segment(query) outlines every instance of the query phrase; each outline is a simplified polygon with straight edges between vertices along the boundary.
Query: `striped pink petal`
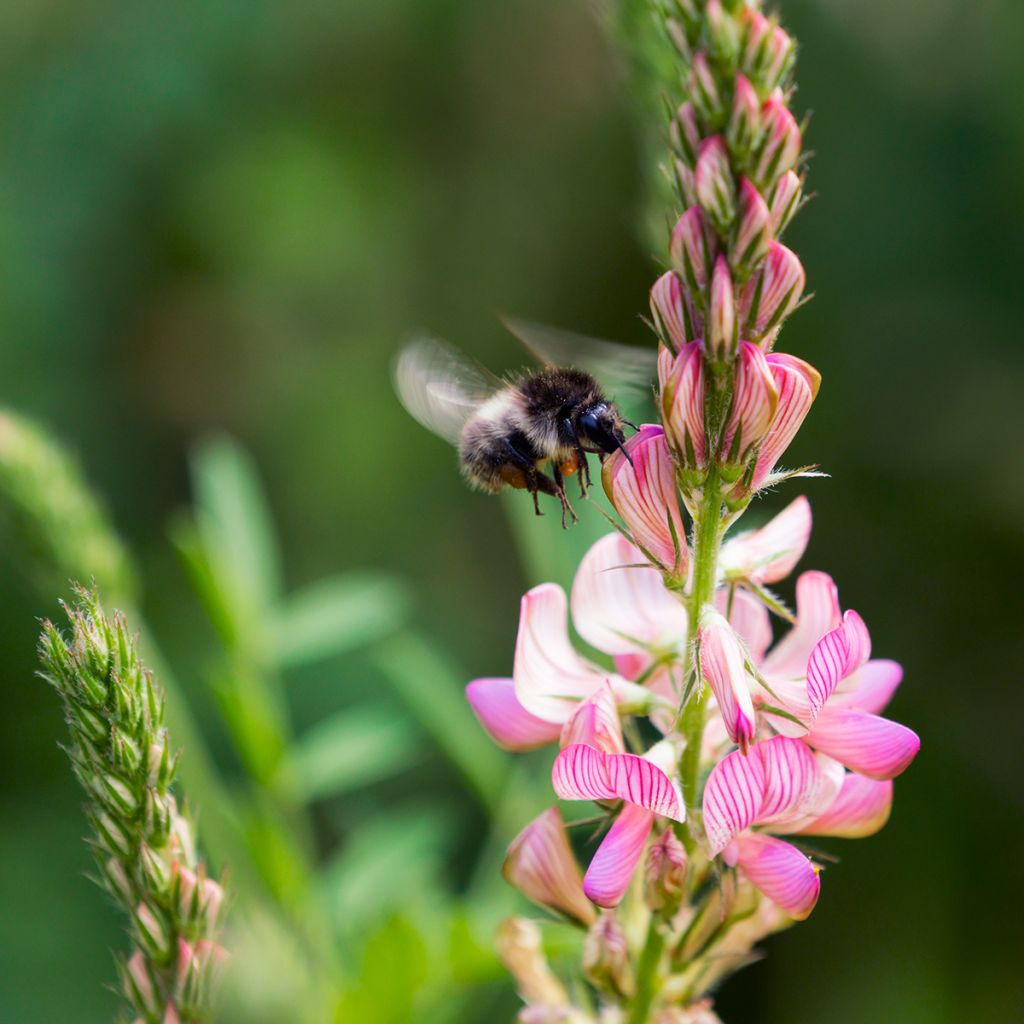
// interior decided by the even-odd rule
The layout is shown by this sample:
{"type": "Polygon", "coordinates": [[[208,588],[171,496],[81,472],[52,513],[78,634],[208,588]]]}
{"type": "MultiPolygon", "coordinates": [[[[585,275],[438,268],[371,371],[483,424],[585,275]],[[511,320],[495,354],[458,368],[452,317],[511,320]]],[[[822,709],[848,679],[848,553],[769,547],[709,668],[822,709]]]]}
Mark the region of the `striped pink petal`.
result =
{"type": "Polygon", "coordinates": [[[902,679],[903,673],[902,666],[897,662],[886,659],[875,659],[868,662],[854,674],[844,680],[833,694],[829,701],[829,708],[848,708],[880,715],[891,700],[902,679]]]}
{"type": "Polygon", "coordinates": [[[695,340],[692,331],[693,320],[686,307],[687,300],[680,277],[673,271],[668,271],[656,280],[650,291],[649,300],[653,322],[658,336],[672,351],[678,351],[687,343],[695,340]]]}
{"type": "Polygon", "coordinates": [[[712,253],[711,244],[709,240],[712,236],[703,211],[697,206],[693,206],[680,217],[673,230],[670,241],[670,259],[692,295],[703,290],[709,278],[712,253]]]}
{"type": "Polygon", "coordinates": [[[703,798],[703,819],[711,857],[723,851],[737,834],[750,827],[756,820],[763,804],[766,785],[763,764],[759,756],[747,756],[739,751],[733,751],[715,765],[706,783],[703,798]]]}
{"type": "Polygon", "coordinates": [[[552,784],[555,792],[561,799],[576,800],[612,800],[617,798],[609,776],[606,753],[586,744],[576,743],[564,747],[555,759],[552,770],[552,784]]]}
{"type": "Polygon", "coordinates": [[[722,453],[727,463],[744,464],[768,431],[775,417],[778,396],[772,373],[764,353],[755,344],[745,341],[740,343],[736,362],[732,405],[722,440],[722,453]]]}
{"type": "Polygon", "coordinates": [[[542,584],[532,589],[522,598],[513,669],[515,694],[520,704],[533,715],[551,722],[564,723],[575,710],[579,700],[588,697],[606,676],[578,655],[569,641],[566,596],[562,588],[554,584],[542,584]]]}
{"type": "Polygon", "coordinates": [[[764,604],[745,589],[738,587],[734,589],[730,598],[729,588],[721,587],[716,591],[715,606],[722,614],[727,616],[730,625],[745,645],[752,661],[756,666],[760,663],[772,641],[772,630],[769,614],[764,604]]]}
{"type": "Polygon", "coordinates": [[[617,451],[605,460],[602,477],[606,494],[629,529],[636,544],[663,570],[679,577],[685,576],[688,558],[685,534],[675,481],[675,466],[662,428],[654,424],[646,424],[624,444],[626,452],[617,451]]]}
{"type": "Polygon", "coordinates": [[[533,902],[576,919],[586,925],[592,923],[596,916],[593,908],[585,896],[580,871],[570,846],[559,810],[553,807],[545,811],[524,828],[511,844],[502,869],[503,877],[533,902]]]}
{"type": "Polygon", "coordinates": [[[734,631],[722,615],[708,607],[702,614],[698,635],[700,666],[703,677],[712,690],[729,737],[745,752],[755,735],[756,719],[745,667],[745,656],[739,640],[734,631]]]}
{"type": "Polygon", "coordinates": [[[840,625],[826,633],[815,646],[809,658],[806,673],[808,694],[813,716],[819,713],[840,682],[863,666],[870,655],[871,645],[870,636],[862,619],[855,611],[846,611],[840,625]]]}
{"type": "Polygon", "coordinates": [[[704,362],[701,343],[695,341],[684,347],[673,360],[659,359],[660,400],[662,409],[662,417],[668,442],[682,464],[692,468],[707,468],[707,450],[704,421],[704,362]]]}
{"type": "Polygon", "coordinates": [[[766,657],[762,669],[764,675],[789,678],[803,677],[810,654],[818,640],[828,631],[838,626],[841,621],[838,591],[831,577],[819,571],[810,571],[799,575],[796,584],[797,623],[766,657]]]}
{"type": "Polygon", "coordinates": [[[874,834],[886,824],[890,815],[893,796],[893,781],[867,778],[855,773],[847,773],[844,777],[840,792],[826,810],[801,829],[801,833],[807,834],[848,838],[861,838],[874,834]]]}
{"type": "Polygon", "coordinates": [[[776,184],[771,196],[770,205],[771,229],[776,238],[780,236],[795,214],[800,205],[803,183],[799,175],[791,170],[781,177],[776,184]]]}
{"type": "Polygon", "coordinates": [[[820,383],[820,374],[809,364],[785,353],[771,353],[767,357],[778,393],[778,401],[775,418],[760,447],[752,482],[755,491],[763,484],[792,440],[806,416],[815,397],[820,383]]]}
{"type": "Polygon", "coordinates": [[[772,584],[787,577],[806,550],[812,526],[811,508],[807,498],[800,496],[760,529],[740,534],[724,543],[721,553],[721,564],[726,577],[749,579],[758,584],[772,584]]]}
{"type": "Polygon", "coordinates": [[[593,858],[584,878],[584,892],[590,900],[602,907],[614,907],[620,902],[630,882],[641,857],[655,816],[649,811],[637,806],[626,804],[600,845],[593,858]]]}
{"type": "Polygon", "coordinates": [[[890,779],[902,773],[915,757],[920,747],[920,739],[912,730],[901,724],[878,716],[858,711],[826,707],[818,716],[806,737],[807,743],[858,773],[876,779],[890,779]]]}
{"type": "Polygon", "coordinates": [[[616,700],[610,684],[607,680],[593,694],[580,704],[562,730],[560,742],[563,748],[574,744],[585,744],[607,753],[619,753],[625,750],[616,700]]]}
{"type": "Polygon", "coordinates": [[[516,698],[513,680],[509,678],[481,678],[473,681],[466,686],[466,697],[481,724],[498,745],[509,751],[528,751],[558,739],[561,728],[558,724],[538,718],[523,708],[516,698]]]}
{"type": "Polygon", "coordinates": [[[687,630],[687,614],[683,603],[665,587],[661,575],[653,568],[623,568],[644,563],[644,555],[621,534],[614,532],[598,540],[585,555],[576,573],[571,594],[572,619],[581,637],[598,650],[615,656],[645,654],[648,650],[675,651],[685,645],[687,630]]]}
{"type": "Polygon", "coordinates": [[[606,755],[606,763],[610,784],[617,797],[635,805],[643,807],[661,816],[681,821],[685,818],[682,796],[677,785],[664,770],[647,757],[624,753],[606,755]]]}
{"type": "Polygon", "coordinates": [[[754,886],[790,916],[798,920],[805,919],[813,909],[820,893],[820,882],[817,868],[809,858],[787,842],[765,834],[747,834],[736,839],[730,854],[734,861],[754,886]]]}
{"type": "Polygon", "coordinates": [[[818,760],[807,745],[799,739],[777,736],[757,744],[750,753],[760,757],[764,771],[765,786],[763,802],[755,823],[764,824],[802,817],[812,808],[820,807],[821,793],[825,782],[818,760]]]}

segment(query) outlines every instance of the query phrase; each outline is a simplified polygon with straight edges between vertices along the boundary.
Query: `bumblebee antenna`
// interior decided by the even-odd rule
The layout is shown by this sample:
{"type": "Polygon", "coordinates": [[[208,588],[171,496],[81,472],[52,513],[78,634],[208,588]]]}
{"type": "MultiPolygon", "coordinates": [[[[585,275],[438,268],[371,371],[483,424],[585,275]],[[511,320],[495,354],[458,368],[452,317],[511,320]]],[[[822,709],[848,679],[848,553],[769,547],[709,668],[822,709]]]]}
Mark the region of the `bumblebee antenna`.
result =
{"type": "Polygon", "coordinates": [[[616,441],[616,446],[622,453],[632,468],[635,468],[631,455],[625,447],[623,442],[616,441]]]}

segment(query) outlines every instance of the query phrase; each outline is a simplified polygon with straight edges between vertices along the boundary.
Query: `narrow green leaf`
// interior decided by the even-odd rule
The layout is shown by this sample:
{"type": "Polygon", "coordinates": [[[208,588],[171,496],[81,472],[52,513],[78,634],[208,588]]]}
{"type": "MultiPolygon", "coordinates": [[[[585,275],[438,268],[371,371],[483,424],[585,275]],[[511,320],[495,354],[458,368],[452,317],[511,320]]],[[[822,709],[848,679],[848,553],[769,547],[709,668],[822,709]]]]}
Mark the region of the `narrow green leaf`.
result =
{"type": "Polygon", "coordinates": [[[346,574],[314,583],[290,596],[273,616],[271,650],[278,667],[287,668],[319,661],[380,640],[402,625],[408,615],[410,600],[407,589],[394,577],[381,573],[366,572],[346,574]]]}
{"type": "Polygon", "coordinates": [[[365,707],[345,710],[317,724],[294,743],[289,755],[286,769],[299,793],[307,799],[314,799],[355,789],[398,773],[420,759],[423,753],[415,728],[385,708],[365,707]]]}

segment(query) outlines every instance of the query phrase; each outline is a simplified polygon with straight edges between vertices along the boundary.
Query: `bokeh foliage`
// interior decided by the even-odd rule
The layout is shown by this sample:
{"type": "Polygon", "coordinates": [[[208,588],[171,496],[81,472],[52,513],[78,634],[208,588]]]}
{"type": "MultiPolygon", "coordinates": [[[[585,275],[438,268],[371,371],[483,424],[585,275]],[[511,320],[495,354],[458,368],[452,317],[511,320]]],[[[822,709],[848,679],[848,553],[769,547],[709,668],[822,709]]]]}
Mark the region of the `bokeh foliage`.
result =
{"type": "MultiPolygon", "coordinates": [[[[342,1019],[410,1020],[403,992],[416,991],[418,1019],[473,1021],[511,1015],[516,1002],[489,952],[489,926],[517,900],[495,877],[502,846],[543,799],[544,754],[515,765],[481,741],[458,698],[461,681],[509,671],[519,593],[528,582],[570,571],[554,523],[464,491],[445,448],[410,422],[391,396],[386,367],[400,337],[425,325],[500,370],[523,359],[493,316],[498,310],[637,342],[653,267],[644,221],[648,178],[624,61],[613,55],[588,3],[452,0],[124,3],[50,1],[0,11],[0,195],[0,404],[47,423],[81,462],[133,556],[150,662],[192,711],[199,734],[181,765],[209,843],[240,844],[238,886],[252,895],[244,931],[275,977],[252,972],[228,993],[229,1006],[262,1002],[269,1019],[301,1019],[289,991],[315,1002],[325,974],[343,995],[342,1019]],[[338,956],[322,973],[294,934],[297,906],[316,906],[338,956]],[[227,812],[204,786],[203,749],[228,788],[227,812]],[[324,866],[310,891],[308,862],[324,866]]],[[[798,109],[812,110],[812,203],[792,229],[816,299],[788,325],[786,346],[822,369],[823,392],[789,459],[822,462],[833,479],[806,483],[817,525],[805,565],[828,569],[870,625],[878,654],[902,659],[908,672],[895,713],[923,735],[923,754],[901,784],[891,826],[828,871],[820,908],[722,993],[722,1018],[751,1023],[1011,1020],[1024,1002],[1019,964],[1021,828],[1018,621],[1024,489],[1018,472],[1024,366],[1020,353],[1024,140],[1023,7],[1014,0],[787,0],[783,16],[801,42],[798,109]]],[[[57,594],[5,532],[0,614],[2,642],[0,934],[5,956],[0,1019],[108,1021],[113,950],[122,944],[114,913],[80,876],[88,865],[76,792],[57,747],[60,713],[32,678],[35,617],[54,614],[57,594]]],[[[587,507],[574,545],[603,522],[587,507]]],[[[114,549],[96,575],[123,572],[114,549]]]]}

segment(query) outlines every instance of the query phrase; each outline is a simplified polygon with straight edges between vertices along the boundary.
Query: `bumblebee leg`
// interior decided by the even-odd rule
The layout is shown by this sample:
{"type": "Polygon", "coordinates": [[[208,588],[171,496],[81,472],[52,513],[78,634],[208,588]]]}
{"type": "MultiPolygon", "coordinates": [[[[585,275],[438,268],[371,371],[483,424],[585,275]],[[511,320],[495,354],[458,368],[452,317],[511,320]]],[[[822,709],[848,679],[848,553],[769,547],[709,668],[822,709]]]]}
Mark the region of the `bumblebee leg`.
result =
{"type": "Polygon", "coordinates": [[[533,498],[536,515],[541,516],[545,514],[540,510],[537,493],[541,492],[558,498],[564,502],[564,490],[550,479],[544,472],[532,467],[528,477],[528,486],[533,498]]]}
{"type": "Polygon", "coordinates": [[[552,465],[552,474],[562,508],[562,528],[567,529],[566,514],[568,513],[574,525],[578,520],[572,507],[567,498],[564,487],[564,479],[561,471],[558,465],[552,465]]]}

